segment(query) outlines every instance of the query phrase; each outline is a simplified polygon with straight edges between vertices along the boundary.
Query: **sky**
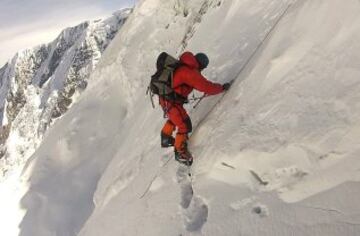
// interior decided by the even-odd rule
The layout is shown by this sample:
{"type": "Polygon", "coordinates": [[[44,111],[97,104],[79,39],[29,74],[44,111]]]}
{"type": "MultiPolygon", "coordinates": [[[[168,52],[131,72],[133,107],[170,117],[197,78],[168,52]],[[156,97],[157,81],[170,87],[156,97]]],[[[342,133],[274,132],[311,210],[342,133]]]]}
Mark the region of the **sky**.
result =
{"type": "Polygon", "coordinates": [[[134,5],[135,0],[46,0],[0,0],[0,68],[20,50],[33,47],[42,43],[46,43],[52,41],[64,28],[76,25],[86,20],[92,20],[106,17],[116,10],[134,5]]]}

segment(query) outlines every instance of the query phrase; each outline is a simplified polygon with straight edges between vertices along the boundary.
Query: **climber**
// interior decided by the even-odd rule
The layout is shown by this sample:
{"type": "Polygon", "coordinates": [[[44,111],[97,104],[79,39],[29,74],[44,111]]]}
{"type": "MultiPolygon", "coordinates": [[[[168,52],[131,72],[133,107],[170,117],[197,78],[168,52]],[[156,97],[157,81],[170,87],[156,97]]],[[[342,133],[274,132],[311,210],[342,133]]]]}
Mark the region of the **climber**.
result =
{"type": "Polygon", "coordinates": [[[209,63],[207,55],[203,53],[199,53],[194,56],[192,52],[185,52],[180,57],[179,63],[173,74],[171,86],[175,93],[176,94],[175,99],[170,99],[163,96],[159,96],[159,102],[163,110],[165,115],[168,119],[161,130],[161,147],[169,147],[174,146],[175,155],[175,159],[181,163],[188,165],[192,165],[193,158],[187,147],[187,141],[189,137],[189,133],[192,132],[192,123],[190,118],[183,106],[188,101],[187,98],[190,93],[195,89],[204,93],[207,95],[215,95],[220,93],[229,89],[231,85],[230,83],[220,84],[211,82],[201,75],[201,71],[207,67],[209,63]],[[172,136],[176,128],[177,130],[175,138],[172,136]]]}

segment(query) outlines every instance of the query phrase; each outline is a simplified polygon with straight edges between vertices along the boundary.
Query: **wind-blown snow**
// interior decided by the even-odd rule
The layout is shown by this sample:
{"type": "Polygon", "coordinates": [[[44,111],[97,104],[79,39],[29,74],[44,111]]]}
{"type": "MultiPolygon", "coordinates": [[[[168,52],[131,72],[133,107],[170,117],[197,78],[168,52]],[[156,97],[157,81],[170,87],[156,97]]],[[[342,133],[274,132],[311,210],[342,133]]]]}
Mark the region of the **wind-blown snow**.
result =
{"type": "Polygon", "coordinates": [[[360,169],[359,153],[360,69],[360,3],[354,0],[282,1],[252,0],[230,1],[183,1],[145,0],[140,2],[120,32],[105,52],[86,91],[79,101],[49,132],[45,140],[30,161],[24,174],[29,180],[29,189],[22,201],[26,214],[21,225],[21,235],[282,235],[357,235],[360,230],[360,206],[358,202],[360,169]],[[204,73],[208,78],[222,83],[236,78],[231,90],[224,95],[205,98],[195,110],[188,106],[195,128],[190,141],[190,149],[195,156],[191,182],[186,169],[174,161],[172,151],[161,149],[159,144],[162,112],[158,106],[154,111],[145,93],[149,77],[153,71],[156,57],[163,50],[179,55],[184,48],[195,52],[202,51],[208,53],[212,64],[204,73]]]}

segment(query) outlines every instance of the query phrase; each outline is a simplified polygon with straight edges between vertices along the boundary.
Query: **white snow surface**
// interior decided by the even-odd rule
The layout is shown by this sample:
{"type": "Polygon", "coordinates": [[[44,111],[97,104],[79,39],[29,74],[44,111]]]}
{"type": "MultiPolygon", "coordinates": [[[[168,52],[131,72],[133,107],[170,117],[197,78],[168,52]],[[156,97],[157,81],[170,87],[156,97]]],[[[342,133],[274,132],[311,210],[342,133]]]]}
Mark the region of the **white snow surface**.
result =
{"type": "Polygon", "coordinates": [[[20,202],[26,213],[20,226],[20,235],[78,235],[82,236],[111,235],[296,235],[357,236],[360,231],[359,181],[360,177],[360,2],[355,0],[298,0],[196,0],[188,1],[166,0],[144,0],[139,3],[119,33],[106,50],[90,80],[90,84],[78,102],[50,129],[43,142],[26,166],[22,177],[28,178],[29,189],[20,202]],[[160,149],[160,130],[164,121],[159,106],[154,110],[145,94],[150,75],[154,72],[155,57],[163,50],[178,55],[184,50],[207,52],[211,60],[210,67],[203,73],[211,80],[223,83],[235,78],[232,88],[225,94],[205,98],[196,109],[187,106],[195,128],[190,140],[190,149],[195,157],[190,179],[187,175],[188,169],[174,162],[172,150],[160,149]]]}

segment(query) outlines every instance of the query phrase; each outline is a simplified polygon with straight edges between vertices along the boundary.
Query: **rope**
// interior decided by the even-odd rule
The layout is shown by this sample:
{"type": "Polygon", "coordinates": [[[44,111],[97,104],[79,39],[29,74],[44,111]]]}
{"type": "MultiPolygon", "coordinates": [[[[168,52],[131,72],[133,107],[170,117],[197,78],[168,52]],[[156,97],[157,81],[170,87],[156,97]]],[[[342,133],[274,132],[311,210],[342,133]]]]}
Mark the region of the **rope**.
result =
{"type": "Polygon", "coordinates": [[[140,199],[142,199],[149,191],[152,185],[156,178],[158,178],[162,171],[165,166],[167,166],[167,165],[172,159],[173,158],[168,158],[168,160],[161,166],[153,177],[152,179],[143,193],[139,198],[140,199]]]}
{"type": "MultiPolygon", "coordinates": [[[[290,3],[282,13],[275,23],[268,32],[263,39],[258,45],[252,53],[245,63],[237,73],[231,81],[235,81],[240,75],[248,65],[259,50],[262,46],[263,46],[264,42],[268,40],[271,34],[275,29],[276,27],[286,14],[290,8],[296,1],[295,1],[291,3],[290,3]]],[[[228,92],[225,92],[218,100],[213,106],[203,117],[198,123],[191,136],[195,133],[197,129],[203,122],[210,113],[215,109],[226,94],[228,92]]],[[[201,100],[195,105],[197,106],[198,104],[201,100]]],[[[205,95],[205,93],[203,97],[207,97],[205,95]]]]}
{"type": "MultiPolygon", "coordinates": [[[[265,41],[267,41],[271,34],[275,29],[276,27],[286,14],[290,8],[296,1],[295,1],[291,3],[290,3],[280,16],[261,42],[259,44],[236,75],[235,76],[230,82],[234,82],[248,65],[259,50],[261,48],[265,41]]],[[[155,180],[161,173],[164,167],[169,163],[172,158],[169,158],[158,170],[149,184],[142,195],[139,198],[141,199],[146,196],[155,180]]],[[[192,136],[204,121],[209,114],[215,109],[226,94],[226,92],[222,94],[222,95],[214,105],[205,115],[198,123],[194,130],[194,132],[190,135],[192,136]]],[[[202,95],[204,96],[198,97],[194,97],[188,100],[198,101],[197,102],[193,108],[196,108],[199,103],[201,102],[203,98],[207,97],[207,94],[202,95]]],[[[191,186],[192,184],[192,180],[191,168],[189,165],[188,170],[188,177],[189,175],[191,186]]]]}

